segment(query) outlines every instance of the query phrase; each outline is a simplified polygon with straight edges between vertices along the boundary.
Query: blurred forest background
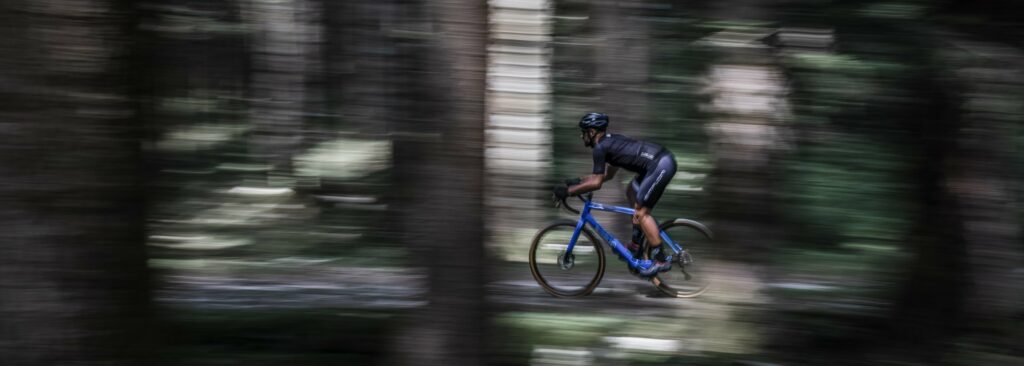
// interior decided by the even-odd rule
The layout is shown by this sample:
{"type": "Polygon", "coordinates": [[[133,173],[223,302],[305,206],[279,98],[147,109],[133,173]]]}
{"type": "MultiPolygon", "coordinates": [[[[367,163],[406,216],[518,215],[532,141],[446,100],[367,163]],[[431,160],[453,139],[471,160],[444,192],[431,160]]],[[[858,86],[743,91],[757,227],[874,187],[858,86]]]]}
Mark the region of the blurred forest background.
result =
{"type": "MultiPolygon", "coordinates": [[[[0,2],[0,125],[0,365],[824,365],[1024,365],[1024,240],[1021,233],[1024,148],[1024,10],[1013,0],[787,0],[602,0],[345,0],[7,0],[0,2]],[[698,299],[667,299],[612,260],[601,289],[577,301],[549,297],[531,279],[525,259],[531,237],[543,222],[561,215],[548,201],[554,181],[588,173],[591,162],[574,126],[580,115],[593,109],[612,115],[612,130],[662,143],[676,154],[680,169],[654,213],[657,218],[690,217],[710,224],[736,268],[698,299]]],[[[622,204],[622,185],[609,184],[597,199],[622,204]]]]}

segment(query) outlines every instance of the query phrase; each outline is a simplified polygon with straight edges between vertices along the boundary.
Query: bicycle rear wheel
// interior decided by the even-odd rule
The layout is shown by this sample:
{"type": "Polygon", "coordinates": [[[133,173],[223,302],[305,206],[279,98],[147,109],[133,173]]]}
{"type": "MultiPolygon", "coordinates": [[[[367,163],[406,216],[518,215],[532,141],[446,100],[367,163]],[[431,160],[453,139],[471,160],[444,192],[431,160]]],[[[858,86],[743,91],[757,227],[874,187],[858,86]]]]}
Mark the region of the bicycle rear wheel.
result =
{"type": "Polygon", "coordinates": [[[569,220],[559,220],[540,230],[535,236],[529,252],[529,262],[532,275],[545,291],[557,297],[576,297],[588,295],[596,288],[604,274],[605,266],[605,259],[601,244],[589,229],[584,228],[567,260],[565,252],[577,223],[569,220]]]}
{"type": "Polygon", "coordinates": [[[721,268],[721,259],[718,251],[712,240],[713,234],[707,227],[698,222],[686,219],[676,219],[663,222],[660,226],[661,230],[665,231],[671,239],[682,246],[684,252],[676,255],[674,259],[673,268],[669,271],[660,273],[652,278],[652,282],[657,288],[668,296],[685,298],[698,296],[706,291],[717,273],[721,268]]]}

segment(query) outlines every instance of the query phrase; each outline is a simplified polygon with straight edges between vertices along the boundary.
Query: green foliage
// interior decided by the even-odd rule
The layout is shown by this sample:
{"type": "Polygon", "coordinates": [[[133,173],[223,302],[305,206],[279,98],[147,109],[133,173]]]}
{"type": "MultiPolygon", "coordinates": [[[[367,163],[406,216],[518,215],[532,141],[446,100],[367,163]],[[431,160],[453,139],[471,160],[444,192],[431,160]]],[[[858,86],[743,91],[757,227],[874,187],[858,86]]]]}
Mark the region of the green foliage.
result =
{"type": "Polygon", "coordinates": [[[820,137],[802,147],[796,158],[787,165],[787,183],[781,194],[784,200],[793,206],[786,210],[795,222],[804,223],[805,227],[820,234],[811,237],[822,237],[830,234],[845,238],[863,238],[893,242],[901,239],[912,218],[912,204],[906,201],[910,188],[907,184],[905,175],[909,167],[897,148],[881,144],[865,136],[833,134],[820,137]]]}

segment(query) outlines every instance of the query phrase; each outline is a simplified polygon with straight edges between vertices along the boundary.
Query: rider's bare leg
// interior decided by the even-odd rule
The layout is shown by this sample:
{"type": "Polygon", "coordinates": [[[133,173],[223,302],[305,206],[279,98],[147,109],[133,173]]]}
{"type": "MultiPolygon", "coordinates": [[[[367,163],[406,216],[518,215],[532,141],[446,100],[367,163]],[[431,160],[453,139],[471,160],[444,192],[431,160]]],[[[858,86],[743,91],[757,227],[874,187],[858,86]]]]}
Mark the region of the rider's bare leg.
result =
{"type": "Polygon", "coordinates": [[[636,210],[633,219],[633,225],[639,225],[641,229],[646,237],[651,248],[659,247],[662,243],[658,226],[655,220],[650,214],[650,208],[635,205],[636,210]]]}
{"type": "Polygon", "coordinates": [[[645,269],[640,272],[643,276],[648,276],[671,269],[672,264],[660,249],[662,242],[657,224],[653,217],[650,214],[650,208],[641,206],[637,208],[633,217],[634,223],[640,226],[650,245],[650,259],[653,260],[652,264],[649,268],[645,269]]]}
{"type": "MultiPolygon", "coordinates": [[[[631,241],[629,247],[630,250],[635,252],[639,250],[642,239],[639,232],[643,232],[639,225],[636,224],[634,219],[633,226],[633,232],[631,237],[631,241]]],[[[638,210],[639,206],[636,202],[636,192],[633,184],[627,184],[627,188],[626,197],[630,207],[635,207],[633,208],[638,210]]]]}

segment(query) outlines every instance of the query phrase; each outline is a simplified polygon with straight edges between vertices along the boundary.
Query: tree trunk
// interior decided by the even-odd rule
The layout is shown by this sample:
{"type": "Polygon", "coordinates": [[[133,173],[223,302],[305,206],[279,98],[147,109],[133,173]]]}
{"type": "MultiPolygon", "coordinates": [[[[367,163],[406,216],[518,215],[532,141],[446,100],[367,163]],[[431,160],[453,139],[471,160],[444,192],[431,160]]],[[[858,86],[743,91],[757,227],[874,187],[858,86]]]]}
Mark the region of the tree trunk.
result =
{"type": "Polygon", "coordinates": [[[964,50],[967,54],[946,56],[954,63],[956,78],[963,87],[963,95],[956,138],[956,154],[948,163],[947,188],[956,201],[966,247],[965,257],[968,285],[965,301],[966,329],[986,332],[1006,328],[1006,320],[1018,316],[1024,297],[1020,289],[1024,281],[1024,275],[1020,271],[1024,258],[1024,251],[1021,247],[1021,228],[1018,220],[1019,202],[1013,185],[1021,179],[1019,169],[1015,169],[1013,159],[1016,152],[1011,137],[1024,109],[1020,98],[1024,91],[1024,80],[1019,62],[1024,56],[1020,51],[996,44],[958,40],[953,49],[964,50]]]}
{"type": "Polygon", "coordinates": [[[484,291],[483,168],[483,142],[487,12],[485,2],[446,0],[429,4],[437,31],[437,49],[427,50],[432,68],[425,74],[440,108],[427,116],[418,116],[416,141],[405,142],[419,145],[417,149],[422,152],[409,177],[419,186],[408,212],[409,246],[416,249],[416,262],[427,266],[428,276],[427,304],[413,313],[396,344],[398,363],[406,365],[479,365],[484,363],[485,330],[484,291]]]}
{"type": "Polygon", "coordinates": [[[397,5],[389,1],[361,1],[335,2],[327,1],[332,34],[338,42],[332,46],[329,67],[335,79],[332,87],[340,100],[336,110],[344,130],[368,136],[376,136],[386,133],[389,125],[385,123],[394,112],[390,93],[396,86],[395,64],[405,61],[397,54],[397,45],[392,41],[388,22],[395,16],[397,5]]]}
{"type": "MultiPolygon", "coordinates": [[[[712,95],[709,110],[715,115],[708,125],[714,161],[711,191],[713,204],[712,215],[715,219],[720,242],[736,254],[735,258],[755,259],[748,255],[761,250],[769,250],[781,234],[775,222],[775,191],[778,157],[787,147],[788,128],[785,123],[788,113],[785,97],[785,79],[780,69],[772,63],[769,51],[765,49],[721,49],[721,59],[710,68],[707,91],[712,95]]],[[[757,257],[766,258],[762,253],[757,257]]]]}
{"type": "Polygon", "coordinates": [[[646,88],[648,79],[650,43],[648,26],[635,8],[643,3],[639,1],[623,1],[611,0],[598,2],[594,10],[594,23],[599,43],[595,51],[596,81],[600,86],[599,91],[600,104],[593,107],[597,110],[609,114],[612,120],[611,129],[639,138],[650,137],[643,134],[648,132],[644,127],[648,125],[646,88]]]}
{"type": "Polygon", "coordinates": [[[962,306],[965,298],[964,285],[964,252],[963,226],[959,219],[956,197],[946,188],[949,177],[949,161],[960,152],[950,148],[955,142],[957,127],[957,99],[952,97],[955,88],[948,84],[935,82],[935,75],[929,75],[930,79],[915,88],[922,96],[931,98],[918,112],[928,124],[920,124],[921,131],[910,131],[919,138],[912,146],[919,146],[923,156],[917,168],[916,200],[920,202],[919,212],[906,241],[907,250],[914,258],[907,263],[905,274],[897,279],[902,281],[886,327],[878,330],[887,337],[874,346],[895,354],[890,356],[932,364],[941,362],[948,353],[949,336],[962,319],[962,306]]]}
{"type": "Polygon", "coordinates": [[[490,24],[492,44],[488,48],[488,117],[486,135],[487,220],[489,250],[515,256],[522,256],[523,229],[531,232],[542,223],[550,205],[550,179],[553,139],[551,116],[552,93],[550,84],[553,14],[553,6],[549,0],[531,0],[510,2],[490,2],[491,19],[490,24]]]}
{"type": "Polygon", "coordinates": [[[291,160],[303,137],[307,68],[311,60],[318,55],[314,46],[320,40],[315,16],[321,12],[313,6],[314,2],[301,0],[249,0],[244,15],[253,29],[251,45],[252,73],[250,83],[251,96],[250,119],[253,127],[250,143],[250,152],[256,160],[267,165],[268,175],[266,185],[275,185],[274,178],[290,178],[292,171],[291,160]]]}
{"type": "MultiPolygon", "coordinates": [[[[598,97],[600,102],[590,109],[608,114],[611,121],[609,131],[643,139],[653,138],[648,130],[647,101],[646,91],[649,74],[650,32],[638,9],[644,2],[637,0],[604,0],[596,3],[592,13],[598,44],[595,50],[595,82],[599,87],[598,97]]],[[[622,171],[620,175],[595,194],[595,201],[609,203],[621,206],[628,206],[626,198],[627,186],[618,182],[634,177],[631,172],[622,171]]],[[[601,222],[613,223],[614,233],[620,238],[630,238],[632,224],[621,215],[607,212],[594,212],[601,222]]]]}
{"type": "MultiPolygon", "coordinates": [[[[780,235],[772,222],[775,217],[773,199],[777,156],[785,147],[785,123],[788,113],[785,97],[785,79],[780,69],[776,67],[773,52],[760,41],[771,30],[723,31],[705,39],[716,45],[717,60],[709,69],[707,91],[712,99],[709,108],[713,118],[708,125],[714,163],[710,190],[713,204],[712,210],[719,242],[724,247],[736,250],[734,258],[742,258],[742,255],[771,248],[780,235]]],[[[711,19],[733,22],[746,22],[770,20],[775,17],[770,0],[731,0],[717,2],[711,7],[711,19]]]]}
{"type": "Polygon", "coordinates": [[[140,148],[134,106],[129,96],[126,50],[130,48],[131,11],[103,1],[6,1],[0,14],[7,25],[0,47],[4,53],[3,69],[14,71],[3,76],[6,85],[0,115],[6,130],[0,137],[0,215],[4,229],[0,233],[0,362],[6,365],[143,365],[149,352],[146,333],[150,314],[146,257],[144,250],[142,192],[139,180],[140,148]]]}
{"type": "MultiPolygon", "coordinates": [[[[789,111],[785,76],[775,58],[774,51],[761,41],[772,32],[767,29],[733,29],[707,36],[702,43],[712,45],[715,57],[705,76],[709,104],[705,107],[711,118],[705,127],[709,136],[712,167],[708,189],[712,205],[710,213],[716,235],[716,244],[728,260],[716,275],[720,284],[744,283],[755,303],[744,316],[758,320],[742,324],[746,328],[738,333],[757,335],[746,337],[751,348],[760,348],[761,357],[768,355],[770,342],[774,340],[771,332],[779,330],[779,319],[761,294],[761,290],[773,275],[766,262],[784,234],[777,224],[777,189],[781,158],[789,147],[789,111]]],[[[765,1],[728,1],[719,3],[720,8],[712,17],[722,21],[739,22],[770,18],[765,1]],[[735,14],[724,9],[735,5],[743,10],[735,14]]]]}

